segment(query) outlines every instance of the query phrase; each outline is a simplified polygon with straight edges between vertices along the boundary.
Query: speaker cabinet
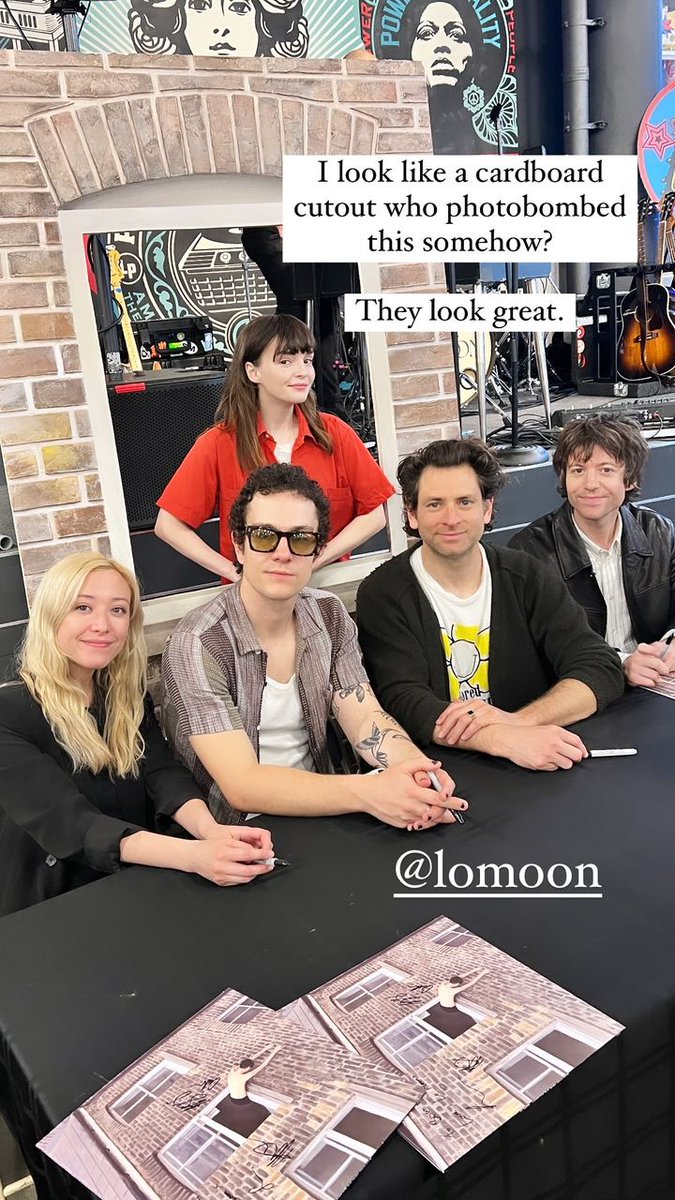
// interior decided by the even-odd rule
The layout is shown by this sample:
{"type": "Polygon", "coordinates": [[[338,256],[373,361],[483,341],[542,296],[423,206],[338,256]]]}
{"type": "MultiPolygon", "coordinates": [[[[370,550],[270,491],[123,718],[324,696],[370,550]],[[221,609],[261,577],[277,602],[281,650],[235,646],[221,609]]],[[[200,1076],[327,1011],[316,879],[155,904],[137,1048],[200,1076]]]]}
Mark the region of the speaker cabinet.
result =
{"type": "Polygon", "coordinates": [[[144,377],[135,376],[118,384],[108,383],[108,394],[129,526],[132,532],[152,529],[157,516],[156,501],[199,435],[213,424],[215,412],[223,392],[225,373],[218,371],[190,372],[178,370],[151,373],[144,377]]]}

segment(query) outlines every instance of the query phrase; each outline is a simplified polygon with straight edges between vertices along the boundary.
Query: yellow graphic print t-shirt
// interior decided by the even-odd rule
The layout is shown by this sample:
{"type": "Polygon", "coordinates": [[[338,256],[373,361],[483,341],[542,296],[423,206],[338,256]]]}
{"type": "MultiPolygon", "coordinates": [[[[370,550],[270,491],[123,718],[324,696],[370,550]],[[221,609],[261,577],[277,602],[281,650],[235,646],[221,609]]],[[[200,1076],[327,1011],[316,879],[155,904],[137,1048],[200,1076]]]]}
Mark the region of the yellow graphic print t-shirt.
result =
{"type": "Polygon", "coordinates": [[[450,700],[470,700],[479,699],[489,702],[489,654],[491,598],[491,575],[484,551],[481,545],[483,568],[480,586],[472,596],[463,599],[445,590],[426,570],[423,564],[421,547],[412,554],[410,562],[415,576],[431,605],[439,622],[441,640],[448,672],[450,700]]]}

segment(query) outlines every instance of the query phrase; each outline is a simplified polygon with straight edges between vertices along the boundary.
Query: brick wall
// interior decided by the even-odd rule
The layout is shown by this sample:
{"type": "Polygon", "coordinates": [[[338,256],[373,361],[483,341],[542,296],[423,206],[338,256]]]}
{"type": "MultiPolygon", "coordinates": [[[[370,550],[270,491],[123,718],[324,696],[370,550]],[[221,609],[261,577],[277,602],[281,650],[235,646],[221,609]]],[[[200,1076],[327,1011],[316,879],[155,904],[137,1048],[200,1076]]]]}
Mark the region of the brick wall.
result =
{"type": "MultiPolygon", "coordinates": [[[[282,147],[287,153],[423,153],[431,151],[427,97],[421,66],[407,62],[366,62],[130,56],[0,51],[0,436],[24,573],[30,595],[43,572],[62,554],[89,547],[110,551],[97,467],[101,455],[114,449],[93,444],[56,218],[62,205],[99,191],[142,180],[210,173],[281,174],[282,147]]],[[[399,447],[401,454],[458,426],[450,336],[410,333],[389,336],[388,348],[399,447]]],[[[444,290],[441,266],[404,265],[380,269],[382,290],[444,290]]]]}

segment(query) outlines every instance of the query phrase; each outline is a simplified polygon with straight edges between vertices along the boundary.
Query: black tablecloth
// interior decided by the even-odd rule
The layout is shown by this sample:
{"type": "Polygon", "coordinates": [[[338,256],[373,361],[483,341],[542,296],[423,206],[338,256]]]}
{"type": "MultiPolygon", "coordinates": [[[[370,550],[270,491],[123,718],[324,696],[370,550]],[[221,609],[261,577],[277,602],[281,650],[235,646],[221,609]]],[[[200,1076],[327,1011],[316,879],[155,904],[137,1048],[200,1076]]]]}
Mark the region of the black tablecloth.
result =
{"type": "Polygon", "coordinates": [[[445,1197],[449,1200],[667,1200],[675,1196],[674,1069],[675,952],[673,948],[675,811],[672,702],[639,691],[579,729],[590,747],[637,745],[638,756],[587,761],[569,772],[531,774],[504,762],[458,752],[443,755],[471,809],[465,825],[408,835],[366,818],[269,819],[277,852],[294,864],[247,887],[219,890],[203,881],[172,872],[135,868],[0,921],[0,1098],[40,1181],[41,1195],[60,1200],[86,1194],[61,1172],[44,1166],[29,1145],[133,1060],[221,991],[231,986],[276,1009],[441,914],[446,914],[626,1025],[627,1032],[440,1176],[399,1138],[392,1138],[346,1194],[349,1200],[407,1200],[411,1197],[445,1197]],[[475,867],[481,863],[597,865],[604,899],[393,899],[403,889],[395,874],[397,858],[412,847],[475,867]]]}

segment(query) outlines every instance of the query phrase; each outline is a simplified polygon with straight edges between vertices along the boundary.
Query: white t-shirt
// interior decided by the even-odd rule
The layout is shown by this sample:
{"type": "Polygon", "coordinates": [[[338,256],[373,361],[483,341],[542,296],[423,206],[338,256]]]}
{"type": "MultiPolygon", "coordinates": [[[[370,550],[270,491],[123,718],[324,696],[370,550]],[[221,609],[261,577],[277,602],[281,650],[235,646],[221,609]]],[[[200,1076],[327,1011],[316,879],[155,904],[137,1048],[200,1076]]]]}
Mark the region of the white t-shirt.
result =
{"type": "Polygon", "coordinates": [[[479,546],[482,559],[482,572],[480,586],[473,595],[465,598],[459,597],[448,591],[429,574],[423,564],[421,546],[412,555],[410,561],[415,577],[430,603],[439,622],[441,639],[447,666],[451,700],[490,700],[488,675],[489,661],[490,622],[492,591],[490,570],[483,547],[479,546]]]}
{"type": "Polygon", "coordinates": [[[275,448],[275,457],[278,463],[291,463],[291,456],[294,443],[293,442],[285,443],[278,443],[277,441],[275,448]]]}
{"type": "Polygon", "coordinates": [[[314,771],[314,762],[310,751],[296,674],[285,685],[267,676],[263,695],[259,731],[259,760],[261,764],[292,767],[309,771],[314,771]]]}

